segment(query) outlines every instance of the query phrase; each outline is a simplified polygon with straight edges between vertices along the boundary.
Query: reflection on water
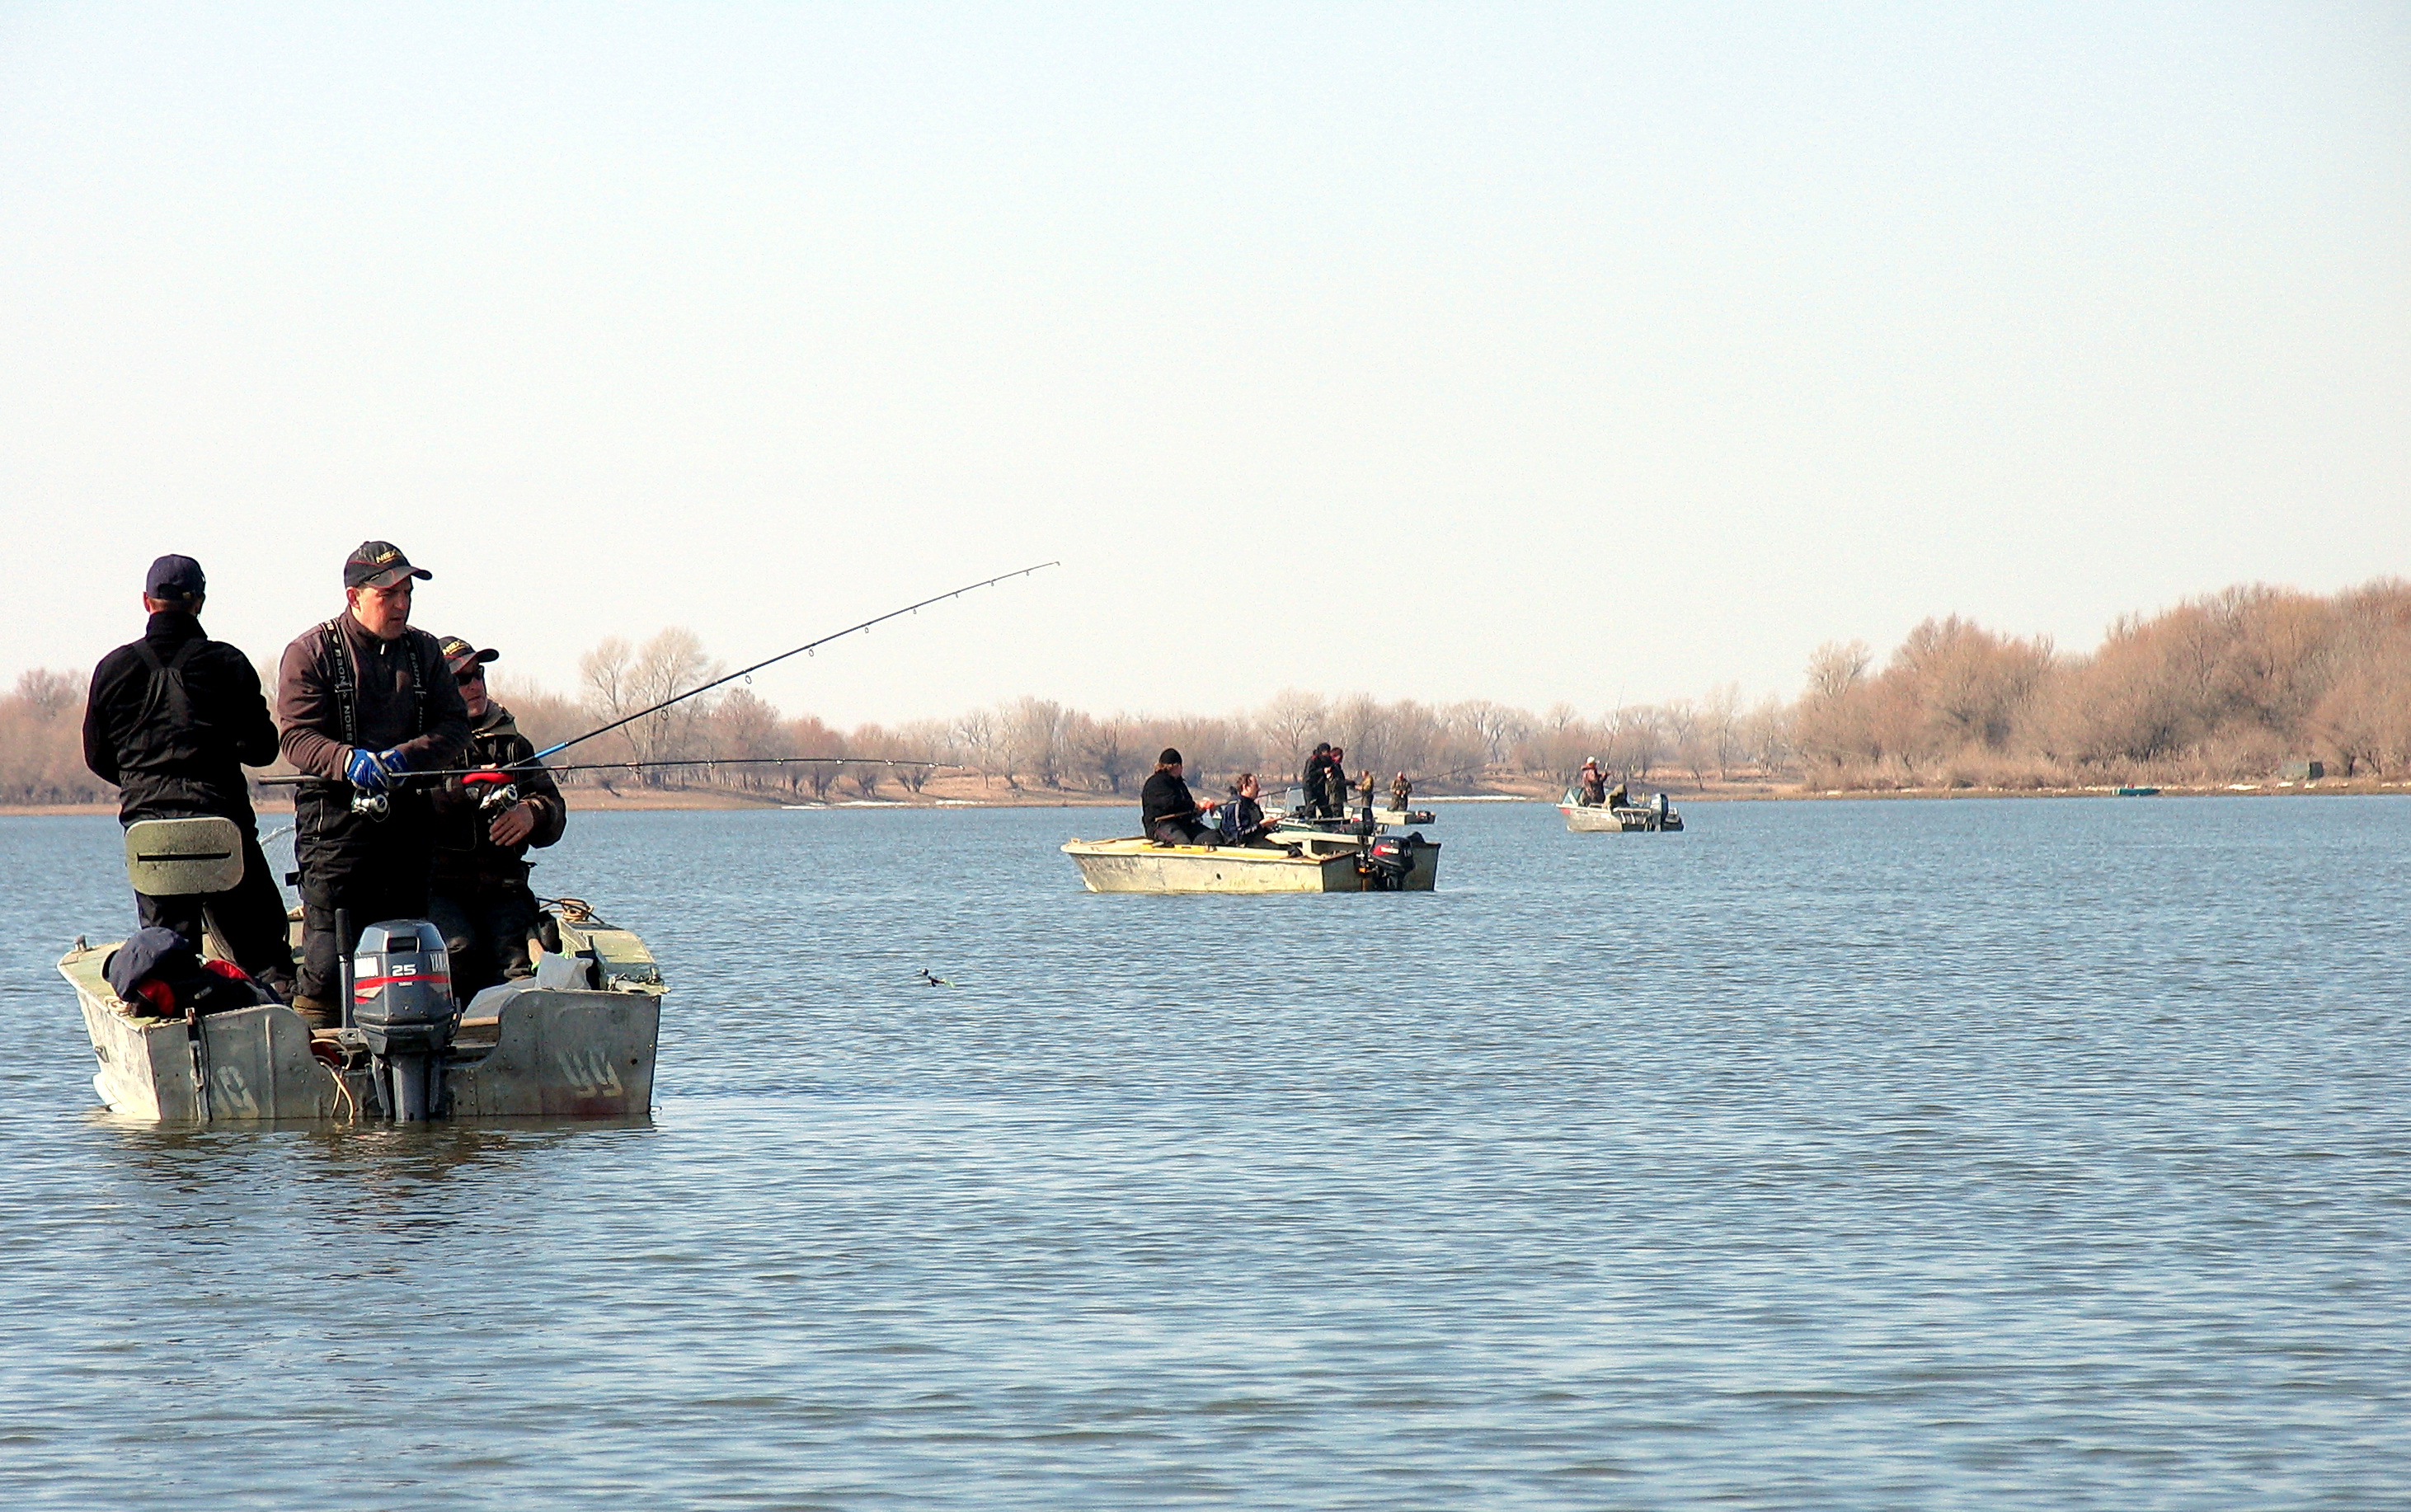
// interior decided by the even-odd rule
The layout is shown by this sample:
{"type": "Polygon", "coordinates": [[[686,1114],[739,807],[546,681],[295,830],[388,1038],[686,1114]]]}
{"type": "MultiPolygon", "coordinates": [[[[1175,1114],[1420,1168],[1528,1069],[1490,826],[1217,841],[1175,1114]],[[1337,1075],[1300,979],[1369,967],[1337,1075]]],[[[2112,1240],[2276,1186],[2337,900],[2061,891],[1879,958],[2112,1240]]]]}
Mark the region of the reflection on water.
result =
{"type": "Polygon", "coordinates": [[[109,821],[0,821],[0,1500],[12,1506],[1405,1505],[2402,1505],[2411,1312],[2404,850],[2411,802],[1697,805],[1683,836],[1566,836],[1549,807],[1446,808],[1439,894],[1245,899],[1089,896],[1055,844],[1126,819],[1085,811],[582,815],[537,886],[586,894],[654,943],[668,978],[654,1119],[632,1125],[163,1130],[95,1117],[73,997],[48,967],[72,936],[124,927],[109,821]]]}
{"type": "Polygon", "coordinates": [[[478,1126],[440,1123],[408,1126],[369,1123],[352,1127],[306,1122],[272,1121],[207,1127],[160,1126],[124,1119],[101,1110],[86,1117],[114,1138],[117,1170],[139,1187],[155,1189],[164,1201],[207,1195],[212,1187],[227,1183],[253,1189],[270,1185],[317,1222],[371,1228],[402,1241],[427,1241],[490,1201],[490,1184],[528,1179],[564,1141],[651,1128],[651,1118],[582,1122],[524,1120],[478,1126]]]}

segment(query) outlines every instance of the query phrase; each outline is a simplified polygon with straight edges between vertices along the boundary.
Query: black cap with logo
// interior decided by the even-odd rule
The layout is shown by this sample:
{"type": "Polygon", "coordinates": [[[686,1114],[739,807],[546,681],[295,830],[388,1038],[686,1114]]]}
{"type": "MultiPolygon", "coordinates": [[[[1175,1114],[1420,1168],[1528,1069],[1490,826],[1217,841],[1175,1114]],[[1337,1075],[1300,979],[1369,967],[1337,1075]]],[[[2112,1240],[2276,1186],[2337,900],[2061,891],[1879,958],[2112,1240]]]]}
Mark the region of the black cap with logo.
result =
{"type": "Polygon", "coordinates": [[[439,649],[446,660],[448,668],[456,676],[473,665],[490,662],[498,658],[499,652],[493,648],[478,649],[464,639],[456,636],[445,638],[440,644],[439,649]]]}
{"type": "Polygon", "coordinates": [[[343,579],[345,588],[388,588],[409,577],[431,579],[431,573],[414,567],[398,547],[386,541],[372,540],[363,543],[352,552],[344,563],[343,579]]]}

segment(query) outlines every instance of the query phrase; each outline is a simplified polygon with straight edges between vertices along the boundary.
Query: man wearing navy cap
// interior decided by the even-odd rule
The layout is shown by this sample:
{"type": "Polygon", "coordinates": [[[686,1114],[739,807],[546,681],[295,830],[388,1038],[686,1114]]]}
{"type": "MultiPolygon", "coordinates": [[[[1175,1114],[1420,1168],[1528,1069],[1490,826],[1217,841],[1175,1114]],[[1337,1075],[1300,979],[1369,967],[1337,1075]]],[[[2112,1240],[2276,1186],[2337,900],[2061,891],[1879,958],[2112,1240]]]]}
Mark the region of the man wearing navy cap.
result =
{"type": "Polygon", "coordinates": [[[292,994],[294,974],[285,906],[258,843],[243,765],[267,766],[277,755],[277,736],[254,667],[240,648],[207,638],[197,618],[207,592],[200,564],[187,556],[157,558],[146,576],[142,601],[150,616],[144,638],[111,650],[94,673],[83,726],[85,763],[95,774],[120,788],[122,823],[162,818],[220,817],[234,821],[242,836],[243,874],[226,893],[160,897],[136,894],[140,923],[175,929],[198,952],[207,924],[240,967],[285,998],[292,994]]]}
{"type": "Polygon", "coordinates": [[[300,773],[322,779],[297,790],[296,848],[304,913],[303,956],[294,1007],[316,1028],[337,1024],[340,962],[366,925],[393,919],[423,919],[428,914],[433,836],[427,788],[410,778],[457,765],[471,732],[460,688],[433,635],[409,626],[415,581],[430,578],[389,542],[364,541],[343,564],[346,610],[291,641],[281,659],[277,711],[283,754],[300,773]],[[338,938],[339,912],[350,933],[338,938]]]}

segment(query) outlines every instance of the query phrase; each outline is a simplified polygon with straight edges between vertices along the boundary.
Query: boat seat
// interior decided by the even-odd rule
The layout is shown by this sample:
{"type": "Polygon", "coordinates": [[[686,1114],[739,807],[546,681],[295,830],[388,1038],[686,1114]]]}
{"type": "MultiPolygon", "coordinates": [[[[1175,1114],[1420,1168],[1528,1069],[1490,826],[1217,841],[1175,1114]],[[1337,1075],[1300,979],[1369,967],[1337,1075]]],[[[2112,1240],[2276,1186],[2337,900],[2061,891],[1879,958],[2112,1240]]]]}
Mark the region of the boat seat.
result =
{"type": "Polygon", "coordinates": [[[233,821],[219,816],[143,820],[127,826],[124,843],[129,880],[136,892],[152,896],[172,896],[229,892],[241,880],[244,868],[241,834],[233,821]]]}

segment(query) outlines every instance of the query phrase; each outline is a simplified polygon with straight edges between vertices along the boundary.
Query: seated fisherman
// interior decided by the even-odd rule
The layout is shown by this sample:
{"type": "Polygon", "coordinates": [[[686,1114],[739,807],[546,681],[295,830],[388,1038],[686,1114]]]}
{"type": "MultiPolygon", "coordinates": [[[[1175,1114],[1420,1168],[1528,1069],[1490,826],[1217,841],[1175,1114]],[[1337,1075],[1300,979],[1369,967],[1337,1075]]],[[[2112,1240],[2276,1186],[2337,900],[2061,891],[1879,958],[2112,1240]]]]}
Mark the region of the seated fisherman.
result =
{"type": "Polygon", "coordinates": [[[1161,752],[1155,771],[1146,781],[1142,794],[1143,832],[1159,845],[1217,845],[1219,833],[1202,821],[1205,813],[1220,805],[1210,799],[1201,805],[1191,794],[1182,776],[1182,756],[1176,749],[1167,748],[1161,752]]]}
{"type": "Polygon", "coordinates": [[[1605,778],[1595,758],[1586,758],[1578,776],[1580,805],[1591,807],[1603,806],[1607,800],[1607,786],[1605,778]]]}
{"type": "Polygon", "coordinates": [[[1620,779],[1608,793],[1605,800],[1608,807],[1628,807],[1629,802],[1628,786],[1620,779]]]}
{"type": "Polygon", "coordinates": [[[1254,773],[1242,773],[1232,788],[1230,800],[1221,807],[1219,830],[1221,844],[1233,846],[1272,847],[1272,842],[1264,838],[1274,828],[1276,821],[1265,818],[1261,804],[1261,789],[1254,773]]]}
{"type": "Polygon", "coordinates": [[[555,844],[565,828],[565,806],[551,775],[533,761],[535,747],[517,729],[509,711],[489,696],[485,668],[499,653],[451,636],[440,647],[468,712],[471,733],[466,766],[506,769],[502,782],[450,777],[429,796],[434,818],[434,858],[429,917],[445,934],[456,996],[463,1003],[487,985],[533,974],[529,936],[541,923],[537,901],[528,884],[527,850],[555,844]]]}

